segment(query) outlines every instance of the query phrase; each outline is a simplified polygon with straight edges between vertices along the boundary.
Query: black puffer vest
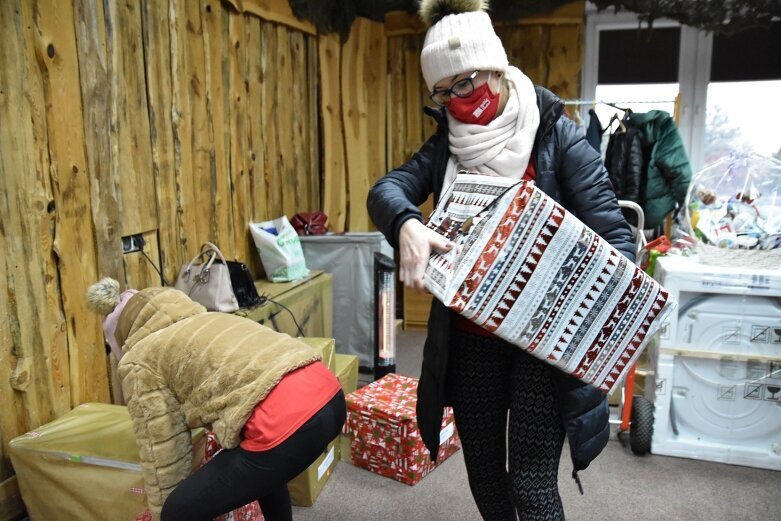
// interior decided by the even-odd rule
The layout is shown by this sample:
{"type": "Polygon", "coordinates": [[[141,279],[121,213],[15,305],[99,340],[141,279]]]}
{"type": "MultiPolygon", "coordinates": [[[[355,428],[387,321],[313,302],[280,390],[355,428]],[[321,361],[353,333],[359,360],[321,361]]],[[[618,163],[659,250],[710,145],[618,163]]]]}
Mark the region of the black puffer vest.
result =
{"type": "MultiPolygon", "coordinates": [[[[621,212],[600,156],[585,140],[582,132],[569,120],[561,117],[563,106],[560,100],[548,90],[536,87],[541,120],[535,140],[534,153],[537,186],[563,205],[630,259],[634,259],[634,246],[631,232],[621,212]]],[[[441,192],[449,155],[447,121],[443,111],[426,107],[426,112],[438,121],[438,130],[408,162],[382,177],[370,191],[367,202],[368,209],[373,221],[393,246],[397,246],[399,228],[406,220],[412,218],[423,219],[418,207],[432,192],[437,201],[441,192]]],[[[606,445],[609,435],[607,399],[602,392],[561,372],[556,372],[555,389],[559,399],[561,419],[568,438],[575,477],[577,471],[585,469],[606,445]]],[[[437,456],[443,408],[449,403],[446,394],[446,379],[453,312],[434,299],[428,322],[428,334],[424,348],[424,357],[418,389],[417,416],[422,437],[433,458],[437,456]]]]}

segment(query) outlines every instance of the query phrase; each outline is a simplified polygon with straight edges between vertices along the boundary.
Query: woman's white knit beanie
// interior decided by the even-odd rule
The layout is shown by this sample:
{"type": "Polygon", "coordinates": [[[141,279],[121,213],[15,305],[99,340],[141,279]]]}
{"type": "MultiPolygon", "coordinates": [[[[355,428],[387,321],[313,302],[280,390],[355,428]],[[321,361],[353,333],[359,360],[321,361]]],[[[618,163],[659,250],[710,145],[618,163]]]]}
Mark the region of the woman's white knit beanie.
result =
{"type": "Polygon", "coordinates": [[[494,31],[490,17],[485,11],[488,5],[485,0],[423,0],[420,4],[419,14],[424,21],[431,24],[426,34],[421,54],[421,69],[427,88],[432,92],[434,84],[443,79],[467,72],[479,70],[488,70],[505,71],[509,64],[506,52],[501,41],[494,31]],[[451,13],[441,17],[441,13],[451,13]]]}

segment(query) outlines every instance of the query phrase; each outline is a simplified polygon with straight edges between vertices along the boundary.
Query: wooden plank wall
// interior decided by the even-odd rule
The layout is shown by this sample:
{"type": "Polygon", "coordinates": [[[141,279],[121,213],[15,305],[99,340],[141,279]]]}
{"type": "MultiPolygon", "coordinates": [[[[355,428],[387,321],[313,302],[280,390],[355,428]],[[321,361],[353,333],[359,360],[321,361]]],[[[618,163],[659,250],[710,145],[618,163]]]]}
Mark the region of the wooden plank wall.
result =
{"type": "Polygon", "coordinates": [[[320,59],[322,139],[324,210],[329,217],[329,228],[333,231],[364,231],[373,229],[365,204],[369,188],[380,177],[386,173],[386,97],[388,90],[387,64],[388,44],[383,24],[359,18],[354,21],[347,42],[340,46],[336,36],[320,36],[320,59]]]}
{"type": "MultiPolygon", "coordinates": [[[[346,42],[333,35],[319,35],[309,23],[294,18],[286,0],[6,0],[0,2],[0,283],[0,314],[7,325],[0,330],[0,498],[15,496],[8,452],[8,440],[89,401],[110,401],[109,382],[100,320],[83,305],[86,286],[105,275],[117,278],[123,286],[140,288],[161,283],[154,262],[168,283],[206,240],[217,243],[227,257],[245,260],[256,275],[262,274],[259,259],[247,230],[247,223],[303,211],[326,210],[332,232],[373,230],[365,207],[366,193],[374,181],[414,153],[434,126],[420,111],[429,100],[419,72],[420,30],[397,33],[392,25],[357,19],[346,42]],[[142,251],[123,255],[120,237],[139,233],[146,243],[142,251]]],[[[499,29],[510,53],[536,82],[556,87],[561,95],[576,96],[580,61],[580,25],[505,26],[499,29]]],[[[0,499],[0,512],[14,501],[0,499]]]]}
{"type": "MultiPolygon", "coordinates": [[[[227,257],[245,260],[260,276],[260,264],[246,223],[321,208],[318,99],[319,40],[312,27],[292,19],[291,13],[277,9],[274,23],[216,0],[150,0],[141,2],[86,0],[5,0],[0,3],[0,274],[0,312],[6,325],[0,329],[0,498],[13,497],[8,440],[59,416],[82,402],[110,400],[107,366],[100,319],[84,307],[85,288],[101,276],[115,276],[123,286],[142,287],[160,284],[160,277],[148,259],[161,268],[165,280],[172,283],[180,265],[195,255],[203,241],[217,242],[227,257]],[[146,241],[143,253],[122,254],[121,236],[139,233],[146,241]]],[[[382,34],[381,30],[360,40],[366,45],[375,45],[382,34]]],[[[15,502],[3,498],[0,513],[15,502]]],[[[346,46],[336,43],[340,56],[346,46]]]]}

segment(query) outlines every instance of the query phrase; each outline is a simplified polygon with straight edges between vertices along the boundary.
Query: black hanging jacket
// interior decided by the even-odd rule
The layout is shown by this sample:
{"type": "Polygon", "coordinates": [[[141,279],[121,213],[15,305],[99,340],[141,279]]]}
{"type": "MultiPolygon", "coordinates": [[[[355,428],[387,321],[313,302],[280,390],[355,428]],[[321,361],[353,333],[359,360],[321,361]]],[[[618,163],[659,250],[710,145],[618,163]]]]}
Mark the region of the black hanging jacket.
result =
{"type": "MultiPolygon", "coordinates": [[[[536,86],[537,101],[541,116],[540,126],[535,139],[534,156],[537,186],[560,203],[630,259],[634,259],[634,245],[631,231],[622,214],[599,154],[588,143],[577,126],[566,118],[561,118],[563,104],[552,92],[536,86]]],[[[447,119],[443,111],[427,107],[425,111],[439,122],[437,131],[408,162],[379,179],[369,192],[367,206],[372,220],[393,246],[397,247],[400,226],[409,218],[424,220],[418,208],[432,193],[437,201],[442,190],[449,153],[447,119]]],[[[568,439],[575,473],[587,467],[606,445],[609,435],[607,399],[601,391],[562,372],[556,371],[555,391],[559,398],[561,417],[568,439]]],[[[418,388],[417,417],[422,438],[434,460],[437,456],[443,408],[449,403],[446,394],[446,379],[450,340],[451,321],[454,313],[434,298],[428,322],[428,334],[424,347],[424,356],[418,388]]]]}

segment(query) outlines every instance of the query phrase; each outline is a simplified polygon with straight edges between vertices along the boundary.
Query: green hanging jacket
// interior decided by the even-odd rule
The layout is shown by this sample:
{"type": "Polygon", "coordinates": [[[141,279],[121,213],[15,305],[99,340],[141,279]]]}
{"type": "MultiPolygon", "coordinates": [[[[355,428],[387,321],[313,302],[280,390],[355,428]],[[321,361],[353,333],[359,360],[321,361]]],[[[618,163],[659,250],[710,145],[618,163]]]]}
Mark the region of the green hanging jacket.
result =
{"type": "Polygon", "coordinates": [[[645,214],[645,228],[654,228],[663,223],[665,217],[674,210],[683,206],[692,175],[692,171],[688,156],[674,121],[666,111],[653,110],[645,113],[632,113],[624,119],[625,124],[641,128],[646,146],[647,171],[640,188],[640,202],[645,214]]]}

